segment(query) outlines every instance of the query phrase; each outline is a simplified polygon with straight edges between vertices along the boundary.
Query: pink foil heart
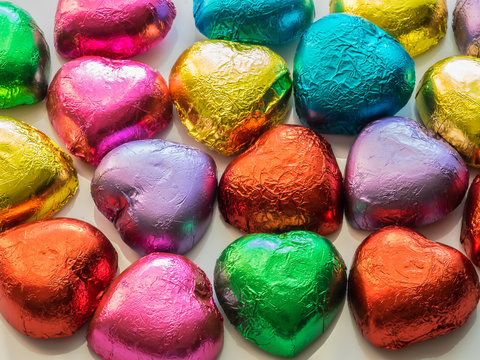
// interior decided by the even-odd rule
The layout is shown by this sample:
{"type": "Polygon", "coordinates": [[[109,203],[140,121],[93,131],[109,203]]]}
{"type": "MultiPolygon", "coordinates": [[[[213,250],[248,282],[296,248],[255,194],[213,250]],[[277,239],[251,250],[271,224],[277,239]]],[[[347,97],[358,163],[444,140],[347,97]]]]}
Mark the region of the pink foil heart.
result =
{"type": "Polygon", "coordinates": [[[153,253],[140,259],[124,271],[112,284],[103,297],[88,328],[87,337],[88,344],[102,359],[129,360],[151,360],[155,359],[172,360],[214,360],[218,355],[223,345],[223,319],[214,302],[211,285],[204,272],[190,260],[178,255],[163,253],[153,253]]]}
{"type": "Polygon", "coordinates": [[[59,0],[55,20],[54,40],[57,51],[66,58],[74,58],[86,55],[96,55],[114,58],[128,58],[144,52],[148,50],[163,39],[169,31],[176,15],[175,5],[169,0],[59,0]]]}
{"type": "Polygon", "coordinates": [[[100,57],[84,57],[66,63],[57,73],[49,88],[46,101],[49,117],[54,128],[71,153],[87,163],[98,165],[101,159],[112,149],[126,142],[151,138],[172,120],[172,105],[166,84],[162,76],[148,65],[128,60],[112,60],[100,57]]]}

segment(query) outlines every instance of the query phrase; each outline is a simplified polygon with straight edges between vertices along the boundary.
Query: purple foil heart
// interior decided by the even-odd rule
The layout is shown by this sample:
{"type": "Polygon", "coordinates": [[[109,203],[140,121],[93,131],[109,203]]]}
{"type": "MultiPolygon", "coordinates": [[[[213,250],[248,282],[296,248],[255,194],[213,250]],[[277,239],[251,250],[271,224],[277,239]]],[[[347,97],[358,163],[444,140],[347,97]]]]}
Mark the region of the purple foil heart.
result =
{"type": "Polygon", "coordinates": [[[217,184],[215,163],[212,158],[199,150],[180,144],[159,140],[145,140],[131,142],[118,147],[105,156],[96,170],[91,185],[91,193],[97,207],[116,227],[127,244],[142,254],[160,251],[178,253],[184,253],[191,249],[202,237],[210,222],[217,184]]]}
{"type": "Polygon", "coordinates": [[[347,205],[347,219],[353,227],[365,230],[372,230],[393,224],[414,227],[430,224],[444,217],[458,206],[462,200],[467,189],[469,176],[468,169],[460,155],[446,142],[412,119],[393,117],[376,121],[367,127],[360,133],[351,150],[347,162],[345,178],[345,186],[347,205]]]}

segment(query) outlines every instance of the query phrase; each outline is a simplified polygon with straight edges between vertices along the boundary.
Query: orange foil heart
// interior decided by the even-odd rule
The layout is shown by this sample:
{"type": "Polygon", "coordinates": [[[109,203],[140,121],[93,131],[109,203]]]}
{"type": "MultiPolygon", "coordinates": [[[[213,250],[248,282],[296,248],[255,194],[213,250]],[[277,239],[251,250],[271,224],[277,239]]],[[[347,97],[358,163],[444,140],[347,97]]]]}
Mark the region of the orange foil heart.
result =
{"type": "Polygon", "coordinates": [[[100,231],[89,224],[78,220],[58,218],[19,226],[0,234],[0,311],[3,316],[15,329],[28,336],[38,338],[52,338],[69,336],[81,327],[93,314],[106,288],[113,279],[117,270],[117,254],[110,242],[100,231]]]}
{"type": "Polygon", "coordinates": [[[231,162],[223,174],[219,187],[219,205],[221,213],[226,221],[246,233],[277,233],[295,230],[309,230],[325,235],[337,230],[343,218],[342,191],[342,176],[329,143],[322,137],[305,127],[289,125],[280,125],[266,132],[244,153],[240,155],[231,162]]]}
{"type": "Polygon", "coordinates": [[[375,346],[390,349],[401,349],[418,342],[443,335],[463,325],[477,306],[480,295],[479,280],[473,264],[462,254],[454,248],[429,240],[413,230],[396,226],[389,226],[378,231],[368,237],[357,249],[349,278],[348,300],[356,322],[364,337],[375,346]]]}

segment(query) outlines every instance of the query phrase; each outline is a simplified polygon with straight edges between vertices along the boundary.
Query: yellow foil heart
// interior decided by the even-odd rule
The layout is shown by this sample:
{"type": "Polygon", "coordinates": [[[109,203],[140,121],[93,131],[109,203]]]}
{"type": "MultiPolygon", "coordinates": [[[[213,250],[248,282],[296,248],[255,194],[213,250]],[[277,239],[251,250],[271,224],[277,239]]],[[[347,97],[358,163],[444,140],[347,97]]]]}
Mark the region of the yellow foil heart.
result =
{"type": "Polygon", "coordinates": [[[284,60],[266,47],[219,40],[197,42],[182,54],[172,69],[169,82],[171,95],[182,122],[187,128],[190,135],[210,148],[225,155],[231,155],[244,150],[261,134],[284,120],[289,110],[288,102],[291,92],[292,82],[288,68],[284,60]]]}
{"type": "Polygon", "coordinates": [[[332,13],[337,12],[344,12],[362,17],[372,22],[392,36],[397,39],[412,57],[416,56],[426,51],[437,44],[446,35],[448,13],[445,0],[378,0],[374,1],[368,0],[330,0],[330,10],[332,13]]]}
{"type": "Polygon", "coordinates": [[[71,158],[58,147],[43,133],[27,124],[11,118],[0,116],[0,231],[20,224],[50,217],[60,209],[76,193],[78,186],[77,173],[73,167],[71,158]]]}
{"type": "Polygon", "coordinates": [[[419,85],[416,97],[416,105],[423,124],[428,128],[435,131],[454,147],[464,158],[469,165],[480,166],[480,59],[466,56],[455,56],[440,61],[430,67],[424,75],[419,85]]]}

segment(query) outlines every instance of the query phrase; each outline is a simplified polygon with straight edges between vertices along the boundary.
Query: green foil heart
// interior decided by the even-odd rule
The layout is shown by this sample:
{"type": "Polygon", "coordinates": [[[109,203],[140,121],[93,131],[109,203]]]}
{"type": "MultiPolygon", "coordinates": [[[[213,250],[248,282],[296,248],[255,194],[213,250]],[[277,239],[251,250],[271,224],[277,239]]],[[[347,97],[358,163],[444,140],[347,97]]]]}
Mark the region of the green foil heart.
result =
{"type": "Polygon", "coordinates": [[[0,2],[0,108],[9,108],[19,105],[36,103],[44,99],[47,90],[50,64],[49,49],[42,32],[27,12],[8,2],[0,2]]]}
{"type": "Polygon", "coordinates": [[[217,261],[215,271],[214,284],[217,297],[226,315],[230,321],[244,337],[270,353],[286,357],[293,357],[301,351],[325,331],[334,319],[339,310],[345,295],[346,287],[346,267],[342,258],[330,241],[311,232],[301,231],[295,231],[279,235],[255,234],[245,236],[235,241],[224,250],[217,261]]]}

